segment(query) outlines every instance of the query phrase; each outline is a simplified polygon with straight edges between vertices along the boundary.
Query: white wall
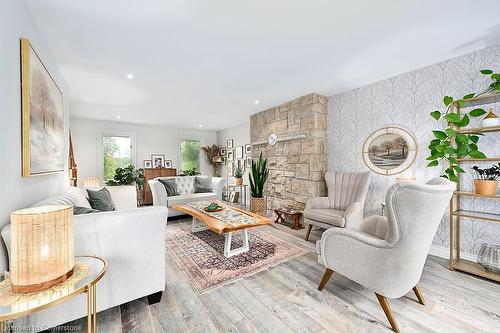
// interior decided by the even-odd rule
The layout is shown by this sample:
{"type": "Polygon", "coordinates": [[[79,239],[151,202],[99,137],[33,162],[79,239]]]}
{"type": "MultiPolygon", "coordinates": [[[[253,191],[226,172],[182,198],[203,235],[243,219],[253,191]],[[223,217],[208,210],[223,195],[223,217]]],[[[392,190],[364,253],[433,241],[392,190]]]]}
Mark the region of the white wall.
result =
{"type": "MultiPolygon", "coordinates": [[[[181,138],[188,138],[200,140],[202,146],[217,144],[217,133],[213,131],[173,128],[175,127],[138,124],[93,120],[78,118],[71,118],[71,130],[74,150],[76,161],[78,168],[78,180],[81,185],[84,178],[90,176],[97,176],[102,179],[102,174],[99,174],[101,169],[98,163],[102,163],[102,156],[98,156],[98,133],[102,131],[109,133],[129,133],[135,135],[136,159],[136,167],[143,168],[143,160],[147,160],[151,159],[151,154],[164,154],[166,159],[172,160],[174,168],[177,168],[179,173],[179,142],[181,138]]],[[[203,174],[212,175],[212,167],[208,163],[205,152],[201,151],[200,155],[201,173],[203,174]]]]}
{"type": "MultiPolygon", "coordinates": [[[[218,131],[217,134],[217,141],[219,147],[226,147],[227,140],[233,139],[234,147],[243,146],[250,143],[250,122],[241,125],[218,131]]],[[[227,163],[231,163],[227,160],[226,165],[222,165],[221,176],[227,178],[227,182],[230,184],[234,184],[234,177],[231,176],[227,177],[227,163]]],[[[249,169],[246,167],[244,177],[244,184],[249,184],[248,175],[249,169]]],[[[248,191],[247,196],[247,204],[249,204],[250,193],[248,191]]]]}
{"type": "MultiPolygon", "coordinates": [[[[21,178],[21,102],[20,79],[20,37],[28,38],[63,93],[64,97],[64,113],[66,128],[68,127],[69,111],[68,103],[69,95],[67,87],[46,45],[33,21],[24,1],[16,0],[2,0],[0,15],[0,112],[0,153],[1,157],[0,170],[2,177],[2,185],[0,195],[0,227],[9,223],[9,215],[13,210],[29,206],[69,184],[67,171],[57,174],[25,178],[21,178]]],[[[6,270],[6,253],[2,242],[0,249],[0,271],[6,270]]],[[[67,161],[64,168],[67,169],[67,161]]]]}

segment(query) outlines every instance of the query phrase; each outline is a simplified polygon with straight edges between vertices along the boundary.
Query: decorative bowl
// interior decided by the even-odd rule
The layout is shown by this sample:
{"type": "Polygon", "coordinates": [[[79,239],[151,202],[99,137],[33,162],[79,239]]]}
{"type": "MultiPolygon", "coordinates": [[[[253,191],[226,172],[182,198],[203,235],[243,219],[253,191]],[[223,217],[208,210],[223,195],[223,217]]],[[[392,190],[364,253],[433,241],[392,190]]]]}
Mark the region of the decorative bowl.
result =
{"type": "Polygon", "coordinates": [[[496,273],[500,273],[500,245],[491,244],[483,243],[480,250],[477,258],[477,262],[484,268],[488,271],[496,273]]]}
{"type": "Polygon", "coordinates": [[[208,212],[217,212],[223,210],[223,207],[219,205],[216,203],[212,203],[203,209],[208,212]]]}

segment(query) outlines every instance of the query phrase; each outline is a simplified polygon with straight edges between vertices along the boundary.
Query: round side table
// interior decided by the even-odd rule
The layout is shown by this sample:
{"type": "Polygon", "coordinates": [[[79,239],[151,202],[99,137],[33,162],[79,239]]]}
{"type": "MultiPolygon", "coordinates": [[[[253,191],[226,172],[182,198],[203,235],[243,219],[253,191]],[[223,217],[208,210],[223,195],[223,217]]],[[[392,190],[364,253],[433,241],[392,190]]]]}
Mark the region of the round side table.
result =
{"type": "Polygon", "coordinates": [[[86,292],[87,306],[87,332],[96,332],[96,286],[106,272],[107,266],[106,260],[95,256],[75,256],[75,265],[73,274],[66,281],[41,291],[26,293],[13,293],[10,278],[4,276],[4,280],[0,282],[0,332],[4,332],[4,324],[6,321],[16,319],[56,305],[86,292]]]}

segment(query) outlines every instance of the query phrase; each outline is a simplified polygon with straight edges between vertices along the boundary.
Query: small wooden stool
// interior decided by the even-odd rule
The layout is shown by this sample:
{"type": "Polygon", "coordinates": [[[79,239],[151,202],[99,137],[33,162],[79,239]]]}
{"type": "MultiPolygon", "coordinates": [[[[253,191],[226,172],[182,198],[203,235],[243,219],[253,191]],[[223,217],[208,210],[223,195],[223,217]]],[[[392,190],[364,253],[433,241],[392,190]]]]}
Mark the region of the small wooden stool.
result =
{"type": "Polygon", "coordinates": [[[303,227],[300,221],[302,216],[302,212],[298,211],[291,212],[283,209],[274,209],[274,211],[277,216],[275,223],[281,223],[286,222],[286,218],[289,217],[292,219],[292,224],[290,225],[291,229],[296,229],[294,230],[302,229],[303,227]]]}

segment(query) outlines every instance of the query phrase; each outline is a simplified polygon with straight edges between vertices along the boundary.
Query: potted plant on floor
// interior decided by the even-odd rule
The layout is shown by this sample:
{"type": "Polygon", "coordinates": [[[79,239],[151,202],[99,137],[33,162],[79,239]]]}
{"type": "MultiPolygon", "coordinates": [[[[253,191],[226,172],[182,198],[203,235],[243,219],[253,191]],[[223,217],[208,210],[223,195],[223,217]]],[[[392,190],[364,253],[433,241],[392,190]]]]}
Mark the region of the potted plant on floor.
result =
{"type": "Polygon", "coordinates": [[[498,165],[494,165],[490,168],[482,169],[477,166],[471,167],[474,172],[474,186],[476,194],[489,195],[495,195],[497,190],[498,182],[499,177],[500,179],[500,162],[498,165]]]}
{"type": "Polygon", "coordinates": [[[233,175],[235,179],[235,184],[238,185],[242,185],[243,183],[243,178],[244,172],[242,168],[241,167],[237,167],[234,172],[233,175]]]}
{"type": "Polygon", "coordinates": [[[266,204],[265,199],[263,195],[264,186],[266,181],[268,177],[267,159],[262,157],[262,151],[259,157],[256,161],[252,159],[252,169],[249,175],[250,190],[251,194],[250,207],[251,212],[263,215],[266,210],[266,204]]]}

